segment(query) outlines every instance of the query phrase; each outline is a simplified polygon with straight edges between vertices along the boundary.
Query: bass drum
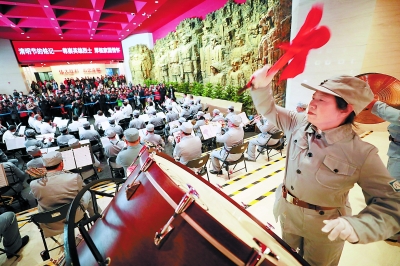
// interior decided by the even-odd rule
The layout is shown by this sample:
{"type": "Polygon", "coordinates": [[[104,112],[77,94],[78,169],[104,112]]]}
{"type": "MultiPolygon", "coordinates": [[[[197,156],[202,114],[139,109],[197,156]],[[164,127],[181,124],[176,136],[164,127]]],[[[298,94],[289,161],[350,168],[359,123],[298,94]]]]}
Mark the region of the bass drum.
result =
{"type": "MultiPolygon", "coordinates": [[[[164,154],[145,151],[140,160],[141,167],[151,157],[151,165],[145,170],[139,174],[139,166],[134,170],[104,212],[102,218],[97,220],[89,232],[91,238],[103,259],[108,258],[109,265],[269,265],[309,265],[304,260],[276,235],[239,205],[184,165],[176,162],[170,157],[164,154]],[[134,194],[127,201],[126,188],[136,177],[140,184],[134,194]],[[182,206],[183,199],[188,195],[193,195],[194,201],[190,204],[183,204],[187,207],[181,214],[174,214],[178,206],[182,206]],[[169,228],[161,241],[157,242],[162,228],[169,228]]],[[[98,265],[86,242],[82,241],[77,248],[80,265],[98,265]]]]}

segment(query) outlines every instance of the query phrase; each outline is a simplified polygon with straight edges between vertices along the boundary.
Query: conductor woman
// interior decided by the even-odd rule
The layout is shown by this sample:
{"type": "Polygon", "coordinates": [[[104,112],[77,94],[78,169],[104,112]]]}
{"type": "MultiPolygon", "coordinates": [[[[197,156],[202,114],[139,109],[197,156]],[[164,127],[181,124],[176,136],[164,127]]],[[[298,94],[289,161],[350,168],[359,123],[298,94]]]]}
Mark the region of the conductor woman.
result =
{"type": "Polygon", "coordinates": [[[266,75],[269,65],[253,73],[251,94],[258,112],[284,132],[288,139],[286,170],[283,182],[276,191],[274,210],[275,217],[280,219],[283,239],[293,248],[297,249],[311,265],[338,265],[345,241],[363,244],[386,239],[399,231],[400,213],[400,183],[390,175],[381,160],[376,147],[361,140],[351,127],[355,116],[373,100],[373,94],[370,88],[364,81],[352,76],[342,76],[325,80],[321,84],[313,86],[306,84],[301,84],[314,92],[307,114],[299,114],[275,105],[269,80],[266,75]],[[352,215],[347,193],[356,183],[362,188],[367,206],[358,214],[352,215]]]}

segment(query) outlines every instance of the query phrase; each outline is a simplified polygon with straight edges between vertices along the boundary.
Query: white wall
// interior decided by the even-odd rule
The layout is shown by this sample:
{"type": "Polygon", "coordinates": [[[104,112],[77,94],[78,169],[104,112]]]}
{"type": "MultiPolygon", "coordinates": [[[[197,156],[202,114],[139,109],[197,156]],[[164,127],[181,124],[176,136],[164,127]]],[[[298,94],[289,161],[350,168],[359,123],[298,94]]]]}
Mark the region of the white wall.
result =
{"type": "Polygon", "coordinates": [[[339,0],[295,0],[292,6],[292,26],[291,38],[293,39],[303,24],[306,17],[313,4],[318,3],[324,3],[323,16],[320,25],[325,25],[331,30],[331,37],[329,42],[324,46],[316,50],[311,50],[308,56],[305,71],[296,77],[288,80],[286,94],[286,108],[293,110],[295,109],[297,102],[309,103],[313,92],[300,86],[302,82],[317,84],[330,77],[343,74],[354,75],[363,73],[362,68],[365,57],[366,48],[370,35],[372,20],[375,8],[375,0],[353,0],[349,1],[339,0]]]}
{"type": "Polygon", "coordinates": [[[142,44],[147,45],[148,49],[153,49],[153,35],[150,33],[141,33],[143,34],[139,34],[133,35],[127,38],[122,41],[122,45],[124,57],[124,66],[125,74],[127,82],[128,84],[131,80],[132,82],[132,77],[131,72],[129,66],[129,59],[130,61],[129,54],[129,48],[138,44],[142,44]]]}
{"type": "Polygon", "coordinates": [[[17,61],[10,41],[5,39],[0,39],[0,93],[5,94],[11,94],[14,90],[27,92],[28,87],[21,69],[17,61]]]}

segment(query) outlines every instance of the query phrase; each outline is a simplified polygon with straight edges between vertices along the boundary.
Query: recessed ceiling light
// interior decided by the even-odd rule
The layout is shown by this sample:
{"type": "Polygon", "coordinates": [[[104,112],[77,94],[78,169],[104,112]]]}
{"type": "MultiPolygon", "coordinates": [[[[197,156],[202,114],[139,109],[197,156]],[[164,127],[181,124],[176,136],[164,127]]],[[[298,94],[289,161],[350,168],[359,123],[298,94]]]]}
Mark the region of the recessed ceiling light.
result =
{"type": "Polygon", "coordinates": [[[146,16],[146,13],[141,14],[144,16],[146,16]]]}
{"type": "Polygon", "coordinates": [[[96,12],[100,12],[100,10],[96,10],[96,12]]]}
{"type": "Polygon", "coordinates": [[[95,30],[93,27],[92,30],[95,30]]]}
{"type": "Polygon", "coordinates": [[[135,13],[131,13],[131,15],[135,15],[135,13]]]}
{"type": "Polygon", "coordinates": [[[98,21],[95,20],[94,22],[96,23],[98,21]]]}
{"type": "Polygon", "coordinates": [[[121,38],[118,39],[121,40],[121,38]]]}
{"type": "Polygon", "coordinates": [[[45,63],[44,65],[46,65],[45,63]]]}
{"type": "Polygon", "coordinates": [[[63,39],[63,37],[60,38],[63,39]]]}
{"type": "Polygon", "coordinates": [[[54,20],[54,18],[51,18],[51,20],[54,20]]]}
{"type": "Polygon", "coordinates": [[[125,30],[128,32],[129,32],[129,29],[125,30]]]}
{"type": "Polygon", "coordinates": [[[61,33],[58,35],[63,35],[61,33]]]}
{"type": "Polygon", "coordinates": [[[93,39],[91,36],[90,39],[93,39]]]}
{"type": "Polygon", "coordinates": [[[68,61],[67,64],[70,64],[68,61]]]}
{"type": "Polygon", "coordinates": [[[28,35],[27,38],[30,38],[28,35]]]}
{"type": "Polygon", "coordinates": [[[44,5],[45,9],[46,8],[50,7],[48,5],[44,5]]]}
{"type": "Polygon", "coordinates": [[[133,23],[133,25],[136,25],[136,23],[133,23]]]}
{"type": "Polygon", "coordinates": [[[21,34],[26,34],[23,32],[21,32],[21,34]]]}
{"type": "Polygon", "coordinates": [[[55,29],[58,29],[60,27],[55,27],[55,29]]]}
{"type": "Polygon", "coordinates": [[[15,27],[15,25],[11,24],[10,23],[11,27],[15,27]]]}
{"type": "Polygon", "coordinates": [[[125,35],[120,35],[123,36],[125,35]]]}
{"type": "Polygon", "coordinates": [[[158,4],[158,1],[155,1],[156,4],[158,4]]]}
{"type": "Polygon", "coordinates": [[[42,62],[41,64],[43,64],[42,62]]]}

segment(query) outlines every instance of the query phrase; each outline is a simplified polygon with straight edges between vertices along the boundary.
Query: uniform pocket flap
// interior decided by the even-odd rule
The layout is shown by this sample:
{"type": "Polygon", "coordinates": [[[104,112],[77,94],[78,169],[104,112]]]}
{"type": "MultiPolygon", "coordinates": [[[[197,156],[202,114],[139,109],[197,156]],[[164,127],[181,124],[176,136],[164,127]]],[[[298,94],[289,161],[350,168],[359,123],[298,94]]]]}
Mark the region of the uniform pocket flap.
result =
{"type": "Polygon", "coordinates": [[[335,157],[329,155],[327,156],[326,156],[323,162],[323,164],[327,167],[334,173],[342,175],[352,176],[356,170],[356,167],[352,165],[347,162],[341,160],[335,157]]]}

